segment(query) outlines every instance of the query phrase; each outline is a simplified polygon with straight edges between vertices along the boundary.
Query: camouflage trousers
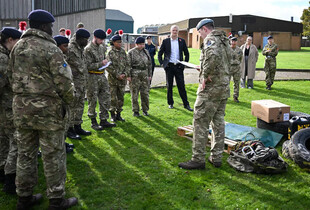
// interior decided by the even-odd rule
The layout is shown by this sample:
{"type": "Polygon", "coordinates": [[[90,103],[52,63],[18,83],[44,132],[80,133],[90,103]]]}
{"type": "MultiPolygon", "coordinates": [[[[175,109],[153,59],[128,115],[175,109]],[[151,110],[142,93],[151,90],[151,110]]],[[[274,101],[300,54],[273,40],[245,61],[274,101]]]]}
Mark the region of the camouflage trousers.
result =
{"type": "Polygon", "coordinates": [[[16,140],[14,136],[15,128],[13,122],[13,113],[11,107],[8,107],[1,111],[3,111],[1,116],[1,120],[3,121],[0,126],[0,169],[4,169],[6,175],[7,174],[12,174],[16,173],[17,150],[17,145],[16,140]]]}
{"type": "Polygon", "coordinates": [[[125,85],[126,84],[118,85],[110,84],[111,103],[110,107],[110,111],[113,112],[120,112],[124,109],[122,109],[124,103],[125,85]]]}
{"type": "Polygon", "coordinates": [[[240,65],[232,65],[231,68],[231,73],[232,71],[231,77],[233,78],[234,88],[234,92],[233,96],[234,98],[238,98],[239,96],[239,87],[241,76],[241,72],[240,65]]]}
{"type": "Polygon", "coordinates": [[[5,133],[5,130],[3,126],[0,126],[0,169],[4,170],[4,168],[6,164],[7,159],[9,151],[10,144],[9,137],[8,139],[5,133]]]}
{"type": "Polygon", "coordinates": [[[267,59],[266,61],[265,59],[264,69],[266,76],[265,80],[266,82],[266,86],[271,86],[273,84],[275,75],[276,73],[276,60],[267,59]]]}
{"type": "Polygon", "coordinates": [[[74,106],[70,107],[70,127],[72,127],[74,125],[79,125],[83,123],[82,117],[83,117],[84,108],[85,100],[85,80],[80,80],[74,79],[74,83],[76,91],[76,95],[75,102],[74,106]]]}
{"type": "Polygon", "coordinates": [[[43,164],[47,187],[47,196],[49,199],[56,198],[63,198],[65,194],[66,168],[66,158],[64,136],[64,130],[52,131],[32,130],[17,128],[16,131],[17,144],[18,148],[17,170],[16,183],[18,196],[29,196],[33,194],[33,190],[38,180],[38,174],[37,157],[39,146],[41,147],[43,164]]]}
{"type": "Polygon", "coordinates": [[[107,78],[104,74],[97,75],[95,74],[89,74],[88,79],[87,91],[88,109],[88,114],[89,118],[96,118],[97,115],[96,110],[97,100],[98,98],[99,106],[99,118],[102,120],[106,120],[110,117],[108,112],[110,108],[111,99],[110,94],[110,90],[107,78]]]}
{"type": "Polygon", "coordinates": [[[147,112],[149,109],[149,86],[150,88],[148,77],[144,72],[141,72],[131,77],[132,81],[130,83],[131,101],[132,107],[132,111],[135,112],[139,112],[139,101],[138,103],[139,93],[140,93],[141,104],[143,112],[147,112]]]}
{"type": "Polygon", "coordinates": [[[215,162],[221,162],[223,150],[224,150],[225,126],[224,118],[227,99],[214,101],[210,101],[207,97],[201,96],[198,95],[194,106],[194,110],[193,125],[194,127],[192,151],[192,160],[198,162],[205,162],[206,150],[206,145],[208,138],[209,128],[210,122],[212,127],[211,150],[211,159],[215,162]]]}

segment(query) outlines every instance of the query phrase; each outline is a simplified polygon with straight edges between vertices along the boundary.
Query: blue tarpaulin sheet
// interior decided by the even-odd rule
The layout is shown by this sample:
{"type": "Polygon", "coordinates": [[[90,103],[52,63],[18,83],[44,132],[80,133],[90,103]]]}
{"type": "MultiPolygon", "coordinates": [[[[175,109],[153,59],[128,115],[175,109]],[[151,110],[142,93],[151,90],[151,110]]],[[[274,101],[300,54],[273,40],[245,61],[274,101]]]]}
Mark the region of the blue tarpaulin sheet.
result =
{"type": "Polygon", "coordinates": [[[225,126],[225,137],[232,140],[240,141],[251,140],[255,139],[256,140],[260,140],[267,147],[275,147],[280,141],[283,135],[275,132],[263,129],[252,127],[235,124],[231,123],[227,123],[225,126]]]}

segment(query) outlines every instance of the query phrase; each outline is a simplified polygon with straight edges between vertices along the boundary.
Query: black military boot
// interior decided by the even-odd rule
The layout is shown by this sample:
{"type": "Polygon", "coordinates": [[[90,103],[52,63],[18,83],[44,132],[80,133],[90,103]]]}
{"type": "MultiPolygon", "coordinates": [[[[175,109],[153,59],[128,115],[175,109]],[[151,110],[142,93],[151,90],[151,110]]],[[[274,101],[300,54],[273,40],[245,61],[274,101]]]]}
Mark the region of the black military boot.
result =
{"type": "Polygon", "coordinates": [[[39,204],[39,203],[42,198],[42,194],[35,194],[37,195],[33,195],[25,197],[18,197],[18,200],[16,209],[19,210],[27,210],[31,208],[33,206],[39,204]]]}
{"type": "Polygon", "coordinates": [[[221,167],[222,163],[221,161],[214,161],[210,155],[208,158],[208,160],[213,166],[217,168],[221,167]]]}
{"type": "Polygon", "coordinates": [[[69,127],[68,131],[67,132],[67,137],[71,139],[81,140],[81,138],[75,131],[73,127],[69,127]]]}
{"type": "Polygon", "coordinates": [[[5,182],[3,188],[3,192],[14,195],[16,194],[16,188],[15,181],[16,175],[15,173],[13,174],[9,174],[5,175],[5,182]]]}
{"type": "Polygon", "coordinates": [[[87,131],[81,128],[81,124],[77,125],[74,125],[74,129],[77,134],[80,135],[85,135],[86,136],[91,135],[91,132],[89,131],[87,131]]]}
{"type": "Polygon", "coordinates": [[[49,206],[48,210],[62,210],[67,209],[73,206],[77,205],[78,201],[78,199],[74,197],[72,197],[68,199],[61,198],[57,199],[50,199],[49,202],[49,206]]]}
{"type": "Polygon", "coordinates": [[[184,169],[192,170],[195,169],[205,169],[205,163],[203,162],[204,163],[196,162],[191,160],[187,162],[182,162],[178,164],[178,166],[184,169]]]}
{"type": "Polygon", "coordinates": [[[72,147],[70,147],[68,143],[65,143],[66,151],[66,153],[72,153],[74,151],[72,147]]]}
{"type": "Polygon", "coordinates": [[[121,121],[125,121],[125,119],[121,117],[121,112],[117,112],[116,116],[116,120],[121,121]]]}
{"type": "Polygon", "coordinates": [[[104,130],[102,129],[104,128],[99,125],[98,124],[96,118],[91,118],[91,125],[92,123],[91,127],[95,130],[104,130]]]}
{"type": "Polygon", "coordinates": [[[111,122],[116,122],[117,120],[116,121],[116,116],[114,111],[112,111],[110,112],[111,116],[111,122]]]}
{"type": "Polygon", "coordinates": [[[116,127],[116,124],[112,123],[110,123],[105,119],[106,120],[101,120],[100,122],[100,126],[103,128],[107,128],[116,127]]]}
{"type": "Polygon", "coordinates": [[[5,174],[4,169],[0,169],[0,182],[3,183],[4,183],[5,179],[5,174]]]}

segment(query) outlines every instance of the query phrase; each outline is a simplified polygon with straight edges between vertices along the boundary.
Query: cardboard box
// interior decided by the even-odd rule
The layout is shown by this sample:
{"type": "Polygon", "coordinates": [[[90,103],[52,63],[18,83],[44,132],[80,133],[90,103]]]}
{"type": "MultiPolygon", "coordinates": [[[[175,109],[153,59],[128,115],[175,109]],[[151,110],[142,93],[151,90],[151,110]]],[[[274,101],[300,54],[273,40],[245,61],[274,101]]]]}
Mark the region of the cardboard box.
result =
{"type": "Polygon", "coordinates": [[[251,109],[252,115],[268,123],[273,123],[277,122],[288,121],[289,119],[290,110],[290,106],[281,103],[273,100],[255,100],[257,101],[252,101],[251,105],[251,109]]]}

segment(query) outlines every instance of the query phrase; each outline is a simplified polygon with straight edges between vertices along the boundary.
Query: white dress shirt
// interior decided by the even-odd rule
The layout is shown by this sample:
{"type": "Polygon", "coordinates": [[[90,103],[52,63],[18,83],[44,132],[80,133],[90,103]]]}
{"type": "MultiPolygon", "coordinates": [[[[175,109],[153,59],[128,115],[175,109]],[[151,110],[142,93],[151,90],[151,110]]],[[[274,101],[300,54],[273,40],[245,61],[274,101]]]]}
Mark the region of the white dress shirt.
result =
{"type": "Polygon", "coordinates": [[[179,60],[179,48],[178,39],[177,37],[174,41],[172,38],[170,38],[171,42],[171,54],[169,62],[173,63],[177,63],[177,60],[179,60]]]}

